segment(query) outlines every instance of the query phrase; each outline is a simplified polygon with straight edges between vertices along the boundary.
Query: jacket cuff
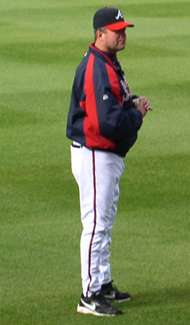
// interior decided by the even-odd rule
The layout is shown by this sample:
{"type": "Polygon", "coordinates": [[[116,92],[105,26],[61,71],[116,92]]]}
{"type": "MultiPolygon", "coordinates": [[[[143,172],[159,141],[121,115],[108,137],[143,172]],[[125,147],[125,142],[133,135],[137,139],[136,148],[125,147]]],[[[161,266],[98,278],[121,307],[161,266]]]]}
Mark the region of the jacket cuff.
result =
{"type": "Polygon", "coordinates": [[[143,121],[143,117],[140,111],[136,110],[137,109],[132,109],[131,112],[131,117],[134,125],[136,129],[136,130],[140,129],[141,126],[143,121]]]}

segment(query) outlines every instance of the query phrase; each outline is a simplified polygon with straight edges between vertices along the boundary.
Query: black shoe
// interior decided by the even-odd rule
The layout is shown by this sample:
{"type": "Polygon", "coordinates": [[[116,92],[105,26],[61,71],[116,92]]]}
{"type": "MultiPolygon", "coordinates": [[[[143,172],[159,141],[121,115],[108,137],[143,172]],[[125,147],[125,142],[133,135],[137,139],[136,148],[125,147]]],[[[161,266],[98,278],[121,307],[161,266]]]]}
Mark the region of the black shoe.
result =
{"type": "Polygon", "coordinates": [[[112,285],[112,281],[107,284],[102,285],[101,290],[101,294],[108,300],[110,300],[115,301],[120,303],[123,302],[131,300],[131,298],[132,298],[130,294],[126,292],[120,292],[116,287],[112,285]]]}
{"type": "Polygon", "coordinates": [[[84,297],[84,295],[81,295],[81,298],[79,303],[77,307],[77,312],[85,314],[92,314],[98,316],[115,316],[123,313],[117,309],[110,304],[104,297],[102,294],[98,293],[97,294],[93,294],[90,298],[84,297]]]}

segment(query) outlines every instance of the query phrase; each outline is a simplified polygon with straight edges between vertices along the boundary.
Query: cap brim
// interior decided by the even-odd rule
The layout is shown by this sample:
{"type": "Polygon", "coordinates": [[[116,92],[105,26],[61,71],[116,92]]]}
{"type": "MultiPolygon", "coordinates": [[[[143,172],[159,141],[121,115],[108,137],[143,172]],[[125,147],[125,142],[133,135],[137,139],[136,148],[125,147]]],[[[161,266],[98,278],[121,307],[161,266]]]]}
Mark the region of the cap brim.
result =
{"type": "Polygon", "coordinates": [[[123,21],[121,21],[116,23],[110,24],[105,26],[106,28],[112,31],[120,30],[128,27],[134,27],[134,24],[131,22],[123,21]]]}

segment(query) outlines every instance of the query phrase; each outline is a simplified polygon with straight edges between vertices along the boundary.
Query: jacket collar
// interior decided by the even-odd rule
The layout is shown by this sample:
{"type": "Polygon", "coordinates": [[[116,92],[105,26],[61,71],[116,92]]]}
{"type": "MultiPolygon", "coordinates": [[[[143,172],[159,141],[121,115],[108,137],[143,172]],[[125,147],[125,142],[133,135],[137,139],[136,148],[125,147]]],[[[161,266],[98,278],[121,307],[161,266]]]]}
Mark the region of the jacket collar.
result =
{"type": "Polygon", "coordinates": [[[96,47],[94,43],[92,43],[89,48],[91,52],[100,57],[110,65],[111,65],[114,70],[117,71],[116,66],[115,67],[114,62],[117,62],[117,64],[119,64],[118,62],[115,54],[110,53],[101,51],[101,50],[96,47]]]}

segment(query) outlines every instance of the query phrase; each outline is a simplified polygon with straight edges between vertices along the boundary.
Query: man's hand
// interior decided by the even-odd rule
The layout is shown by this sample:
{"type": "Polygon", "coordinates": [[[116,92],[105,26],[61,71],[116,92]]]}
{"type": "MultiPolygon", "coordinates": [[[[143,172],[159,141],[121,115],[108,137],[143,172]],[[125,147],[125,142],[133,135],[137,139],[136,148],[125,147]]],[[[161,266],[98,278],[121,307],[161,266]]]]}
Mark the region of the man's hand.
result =
{"type": "Polygon", "coordinates": [[[133,100],[133,101],[135,105],[137,110],[140,111],[143,117],[145,116],[147,112],[151,110],[151,106],[149,101],[146,97],[142,96],[141,96],[137,98],[133,100]]]}

